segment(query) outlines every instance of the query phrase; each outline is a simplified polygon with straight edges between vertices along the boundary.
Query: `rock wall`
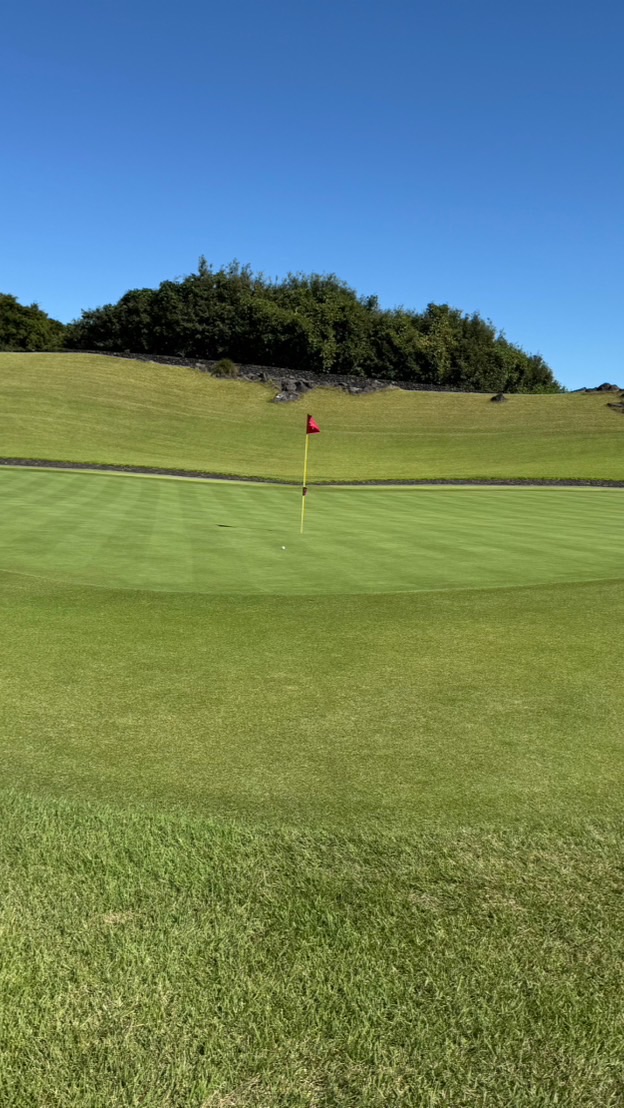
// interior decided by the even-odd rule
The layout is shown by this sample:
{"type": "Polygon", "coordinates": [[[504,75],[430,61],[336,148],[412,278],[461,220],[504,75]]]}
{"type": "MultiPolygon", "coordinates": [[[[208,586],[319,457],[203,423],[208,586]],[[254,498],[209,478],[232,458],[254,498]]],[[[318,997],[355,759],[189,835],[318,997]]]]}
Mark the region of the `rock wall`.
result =
{"type": "MultiPolygon", "coordinates": [[[[319,386],[340,388],[355,395],[370,393],[392,388],[399,388],[405,391],[435,391],[461,394],[464,390],[405,381],[397,382],[389,379],[329,374],[301,373],[285,368],[247,364],[238,364],[238,379],[273,384],[278,391],[276,399],[297,399],[311,389],[319,386]]],[[[80,350],[73,353],[94,354],[159,364],[193,368],[209,374],[220,359],[189,359],[171,355],[167,356],[136,354],[127,351],[113,352],[98,350],[80,350]]],[[[480,395],[492,395],[488,392],[480,395]]]]}

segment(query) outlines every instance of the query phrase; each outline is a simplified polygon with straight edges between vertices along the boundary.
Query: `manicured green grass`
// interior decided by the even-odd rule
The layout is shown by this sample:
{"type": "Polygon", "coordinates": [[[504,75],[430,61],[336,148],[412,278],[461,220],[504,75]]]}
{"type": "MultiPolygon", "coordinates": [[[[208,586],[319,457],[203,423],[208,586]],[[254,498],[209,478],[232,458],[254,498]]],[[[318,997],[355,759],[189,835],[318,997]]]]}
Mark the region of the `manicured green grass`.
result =
{"type": "Polygon", "coordinates": [[[213,379],[197,371],[88,355],[0,353],[0,452],[1,456],[155,466],[298,480],[301,472],[302,426],[308,404],[323,428],[323,439],[312,444],[311,481],[440,478],[565,478],[624,479],[624,418],[607,407],[607,397],[595,395],[512,396],[505,405],[492,404],[487,396],[394,391],[357,398],[334,390],[319,389],[301,403],[283,406],[270,403],[275,391],[267,386],[213,379]]]}
{"type": "Polygon", "coordinates": [[[306,535],[299,537],[297,490],[88,474],[0,470],[3,518],[0,540],[0,755],[3,771],[0,799],[0,1103],[17,1108],[183,1108],[474,1108],[617,1108],[622,1102],[622,805],[624,785],[620,687],[624,584],[621,548],[624,493],[618,490],[312,490],[306,535]]]}
{"type": "Polygon", "coordinates": [[[606,826],[564,832],[448,831],[339,833],[246,826],[230,821],[87,808],[5,796],[1,806],[2,829],[0,931],[0,1099],[3,1105],[96,1108],[399,1108],[511,1108],[619,1108],[623,1100],[621,980],[624,950],[620,830],[606,826]]]}
{"type": "Polygon", "coordinates": [[[427,819],[475,822],[487,818],[549,818],[567,811],[589,816],[618,810],[622,793],[612,785],[621,767],[619,699],[620,650],[614,648],[622,618],[622,492],[578,490],[318,490],[310,498],[308,532],[298,536],[298,498],[289,490],[93,475],[7,471],[0,474],[5,520],[0,554],[5,652],[1,749],[6,782],[101,798],[192,804],[208,810],[348,823],[378,816],[404,823],[427,819]]]}
{"type": "Polygon", "coordinates": [[[308,498],[305,534],[299,536],[300,490],[277,487],[91,474],[7,469],[0,472],[3,519],[0,568],[101,586],[219,594],[290,595],[411,592],[436,589],[483,588],[620,578],[623,572],[622,549],[624,490],[482,489],[313,489],[308,498]]]}
{"type": "Polygon", "coordinates": [[[0,725],[3,781],[25,788],[117,801],[192,805],[208,812],[248,813],[262,819],[291,818],[351,825],[380,817],[402,825],[434,820],[455,824],[492,820],[538,822],[618,813],[622,804],[621,656],[617,648],[624,611],[622,582],[523,589],[322,598],[229,598],[81,589],[7,575],[2,591],[2,620],[5,649],[0,725]]]}

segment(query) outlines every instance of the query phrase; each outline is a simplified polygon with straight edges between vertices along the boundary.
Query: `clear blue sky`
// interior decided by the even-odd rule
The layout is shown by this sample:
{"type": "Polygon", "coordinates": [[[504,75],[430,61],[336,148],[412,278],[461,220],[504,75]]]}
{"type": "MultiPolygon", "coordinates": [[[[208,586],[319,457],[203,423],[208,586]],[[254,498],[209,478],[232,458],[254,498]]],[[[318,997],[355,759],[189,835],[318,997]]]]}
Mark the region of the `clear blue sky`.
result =
{"type": "Polygon", "coordinates": [[[0,139],[0,287],[66,321],[133,288],[192,272],[201,253],[217,265],[236,258],[274,277],[292,270],[334,272],[364,293],[378,293],[384,306],[422,307],[431,300],[482,313],[530,352],[541,352],[567,387],[613,379],[624,386],[624,83],[624,8],[620,2],[449,0],[444,4],[409,0],[275,0],[234,2],[138,0],[60,0],[60,5],[35,0],[3,10],[0,54],[3,118],[0,139]]]}

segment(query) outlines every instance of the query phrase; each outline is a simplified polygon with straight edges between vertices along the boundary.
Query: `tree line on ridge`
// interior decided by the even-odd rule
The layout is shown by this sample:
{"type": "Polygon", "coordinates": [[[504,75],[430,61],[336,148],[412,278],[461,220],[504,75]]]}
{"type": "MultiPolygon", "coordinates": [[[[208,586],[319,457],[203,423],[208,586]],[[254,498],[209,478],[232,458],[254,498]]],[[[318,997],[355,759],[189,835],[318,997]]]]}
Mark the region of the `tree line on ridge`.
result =
{"type": "Polygon", "coordinates": [[[81,350],[205,359],[231,358],[234,362],[278,367],[305,373],[359,376],[471,391],[556,392],[561,389],[543,358],[509,342],[492,324],[477,313],[467,314],[446,304],[430,304],[421,312],[404,308],[382,309],[376,296],[360,296],[336,275],[294,274],[275,282],[235,262],[214,270],[202,256],[196,272],[180,280],[162,282],[158,287],[129,290],[115,303],[82,312],[81,317],[66,326],[50,318],[36,304],[25,308],[12,296],[0,294],[0,350],[81,350]]]}

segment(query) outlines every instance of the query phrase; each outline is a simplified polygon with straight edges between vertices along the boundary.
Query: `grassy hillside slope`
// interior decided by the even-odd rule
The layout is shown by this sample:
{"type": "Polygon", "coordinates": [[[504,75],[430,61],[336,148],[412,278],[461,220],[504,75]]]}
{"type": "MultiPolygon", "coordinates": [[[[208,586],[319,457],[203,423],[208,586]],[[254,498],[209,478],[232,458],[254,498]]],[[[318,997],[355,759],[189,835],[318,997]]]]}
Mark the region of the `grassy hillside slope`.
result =
{"type": "Polygon", "coordinates": [[[624,479],[624,418],[608,409],[604,395],[512,396],[505,405],[494,405],[486,395],[409,393],[398,390],[358,398],[330,389],[317,389],[307,400],[286,406],[272,404],[273,389],[261,385],[217,380],[193,370],[91,355],[1,353],[0,358],[0,456],[169,467],[297,480],[300,476],[303,420],[308,406],[323,428],[323,438],[312,445],[311,481],[483,477],[624,479]]]}

